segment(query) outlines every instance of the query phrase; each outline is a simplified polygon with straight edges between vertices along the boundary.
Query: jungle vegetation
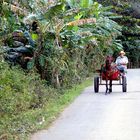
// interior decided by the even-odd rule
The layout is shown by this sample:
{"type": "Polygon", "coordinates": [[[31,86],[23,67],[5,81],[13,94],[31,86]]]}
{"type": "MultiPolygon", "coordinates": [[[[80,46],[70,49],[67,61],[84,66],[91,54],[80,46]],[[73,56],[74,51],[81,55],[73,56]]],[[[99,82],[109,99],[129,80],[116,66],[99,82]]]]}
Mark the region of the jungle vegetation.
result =
{"type": "Polygon", "coordinates": [[[122,26],[122,36],[118,37],[121,39],[124,49],[127,53],[127,55],[129,59],[130,63],[130,67],[133,68],[139,68],[140,66],[140,51],[139,53],[140,47],[140,41],[139,43],[140,37],[140,1],[138,0],[103,0],[97,0],[104,5],[108,6],[112,6],[112,12],[117,14],[118,16],[122,16],[122,18],[115,20],[118,24],[122,26]]]}
{"type": "MultiPolygon", "coordinates": [[[[25,139],[23,136],[40,128],[35,126],[35,122],[37,118],[42,118],[44,109],[49,106],[50,102],[58,99],[63,96],[66,90],[71,88],[75,85],[79,84],[88,77],[92,76],[96,69],[99,69],[107,54],[117,56],[118,52],[123,49],[126,51],[131,62],[138,62],[133,64],[132,67],[137,67],[140,58],[139,51],[139,14],[133,14],[132,10],[134,9],[130,2],[116,1],[107,1],[98,0],[100,1],[88,0],[51,0],[2,0],[0,3],[0,77],[0,119],[0,139],[25,139]],[[33,57],[28,64],[27,69],[23,69],[17,65],[11,67],[5,62],[2,49],[4,45],[4,41],[8,38],[10,38],[14,30],[20,30],[24,28],[34,20],[38,22],[39,30],[39,36],[36,42],[36,48],[33,57]]],[[[47,112],[46,116],[52,113],[56,108],[51,112],[47,112]]],[[[62,100],[60,104],[62,104],[62,100]]]]}

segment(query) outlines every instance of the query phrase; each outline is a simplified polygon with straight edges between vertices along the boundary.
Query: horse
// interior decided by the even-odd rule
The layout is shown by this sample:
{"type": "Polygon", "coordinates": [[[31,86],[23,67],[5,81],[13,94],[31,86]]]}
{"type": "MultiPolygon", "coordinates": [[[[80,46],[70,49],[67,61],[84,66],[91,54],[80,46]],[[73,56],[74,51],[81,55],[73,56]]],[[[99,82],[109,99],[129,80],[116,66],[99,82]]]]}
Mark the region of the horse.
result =
{"type": "Polygon", "coordinates": [[[113,77],[114,75],[113,76],[114,72],[113,70],[114,68],[112,65],[113,60],[114,62],[114,58],[111,56],[107,56],[105,62],[105,64],[101,66],[101,75],[102,79],[106,81],[106,89],[105,94],[109,94],[108,93],[110,94],[112,91],[112,80],[115,78],[113,77]],[[108,80],[109,82],[109,87],[108,84],[108,80]]]}

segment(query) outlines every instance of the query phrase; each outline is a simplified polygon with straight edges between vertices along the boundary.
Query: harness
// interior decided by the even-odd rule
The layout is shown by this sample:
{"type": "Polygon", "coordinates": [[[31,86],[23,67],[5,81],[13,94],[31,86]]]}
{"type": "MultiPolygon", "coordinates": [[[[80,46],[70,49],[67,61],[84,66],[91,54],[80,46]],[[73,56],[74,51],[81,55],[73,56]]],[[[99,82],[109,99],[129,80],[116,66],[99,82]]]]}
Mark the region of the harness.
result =
{"type": "Polygon", "coordinates": [[[102,65],[101,70],[101,74],[102,80],[119,80],[120,78],[120,72],[117,68],[113,67],[109,67],[111,68],[107,70],[106,67],[106,65],[102,65]]]}

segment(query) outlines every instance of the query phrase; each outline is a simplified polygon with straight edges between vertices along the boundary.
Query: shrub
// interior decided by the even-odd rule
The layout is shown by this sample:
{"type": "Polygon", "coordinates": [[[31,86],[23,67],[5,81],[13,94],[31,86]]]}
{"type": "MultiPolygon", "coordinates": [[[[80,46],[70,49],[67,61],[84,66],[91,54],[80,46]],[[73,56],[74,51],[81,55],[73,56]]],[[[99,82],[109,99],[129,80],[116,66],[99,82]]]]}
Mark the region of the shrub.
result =
{"type": "Polygon", "coordinates": [[[0,108],[0,115],[10,115],[17,114],[32,108],[36,108],[41,106],[45,104],[50,97],[55,96],[55,90],[54,90],[51,88],[46,88],[45,83],[45,81],[40,80],[39,75],[38,75],[33,72],[27,73],[15,67],[11,68],[6,64],[1,62],[0,65],[0,108]],[[53,94],[54,92],[54,96],[53,94]]]}

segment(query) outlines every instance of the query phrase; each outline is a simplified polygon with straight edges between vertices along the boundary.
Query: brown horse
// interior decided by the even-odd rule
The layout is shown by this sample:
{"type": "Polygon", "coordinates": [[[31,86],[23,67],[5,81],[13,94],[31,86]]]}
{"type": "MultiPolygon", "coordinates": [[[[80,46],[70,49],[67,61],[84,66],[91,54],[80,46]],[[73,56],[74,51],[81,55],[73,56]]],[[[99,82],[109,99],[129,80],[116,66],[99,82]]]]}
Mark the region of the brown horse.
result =
{"type": "Polygon", "coordinates": [[[111,66],[113,65],[111,65],[114,60],[112,56],[107,56],[105,62],[105,63],[106,64],[102,65],[101,70],[101,74],[102,80],[105,80],[106,82],[106,90],[105,94],[113,92],[112,91],[112,81],[114,78],[114,69],[113,71],[114,67],[111,66]],[[109,88],[108,85],[108,80],[109,82],[109,88]]]}

